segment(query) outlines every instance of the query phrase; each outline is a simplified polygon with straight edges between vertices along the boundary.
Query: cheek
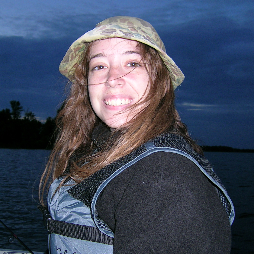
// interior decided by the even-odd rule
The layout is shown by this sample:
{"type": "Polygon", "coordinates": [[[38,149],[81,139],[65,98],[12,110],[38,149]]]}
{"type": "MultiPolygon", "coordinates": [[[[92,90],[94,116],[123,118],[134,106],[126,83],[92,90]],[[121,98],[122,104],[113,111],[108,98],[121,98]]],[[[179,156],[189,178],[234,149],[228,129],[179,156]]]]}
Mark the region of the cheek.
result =
{"type": "Polygon", "coordinates": [[[140,73],[142,74],[128,75],[127,75],[129,79],[129,83],[133,89],[137,94],[140,97],[148,93],[150,86],[150,81],[149,77],[147,73],[140,73]]]}
{"type": "Polygon", "coordinates": [[[140,96],[145,96],[149,93],[150,85],[149,77],[146,75],[142,76],[139,80],[139,83],[137,85],[137,91],[140,96]]]}

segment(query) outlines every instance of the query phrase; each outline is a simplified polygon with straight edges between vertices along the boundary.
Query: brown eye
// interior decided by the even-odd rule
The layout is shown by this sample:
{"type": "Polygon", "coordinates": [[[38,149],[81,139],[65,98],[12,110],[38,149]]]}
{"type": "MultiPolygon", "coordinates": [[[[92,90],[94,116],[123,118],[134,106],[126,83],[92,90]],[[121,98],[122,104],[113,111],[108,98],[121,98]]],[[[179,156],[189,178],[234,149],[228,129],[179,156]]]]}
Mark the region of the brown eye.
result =
{"type": "Polygon", "coordinates": [[[127,66],[132,67],[137,67],[141,66],[140,63],[136,62],[131,62],[127,64],[127,66]]]}
{"type": "Polygon", "coordinates": [[[92,68],[92,72],[94,69],[96,71],[97,70],[101,70],[105,68],[106,68],[106,67],[102,65],[97,65],[99,66],[94,66],[96,67],[92,68]]]}

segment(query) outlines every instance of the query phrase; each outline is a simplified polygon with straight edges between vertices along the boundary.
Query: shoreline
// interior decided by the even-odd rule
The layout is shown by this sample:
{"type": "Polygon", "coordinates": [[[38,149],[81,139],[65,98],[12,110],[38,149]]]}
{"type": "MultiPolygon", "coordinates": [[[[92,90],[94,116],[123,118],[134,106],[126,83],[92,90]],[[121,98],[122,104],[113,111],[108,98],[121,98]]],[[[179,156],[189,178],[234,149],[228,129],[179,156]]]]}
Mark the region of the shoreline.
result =
{"type": "MultiPolygon", "coordinates": [[[[225,146],[201,146],[204,152],[230,152],[247,153],[254,153],[254,149],[244,149],[236,148],[225,146]]],[[[33,147],[13,146],[1,146],[0,144],[0,149],[19,149],[36,150],[52,150],[50,149],[51,148],[47,149],[40,147],[33,147]]]]}

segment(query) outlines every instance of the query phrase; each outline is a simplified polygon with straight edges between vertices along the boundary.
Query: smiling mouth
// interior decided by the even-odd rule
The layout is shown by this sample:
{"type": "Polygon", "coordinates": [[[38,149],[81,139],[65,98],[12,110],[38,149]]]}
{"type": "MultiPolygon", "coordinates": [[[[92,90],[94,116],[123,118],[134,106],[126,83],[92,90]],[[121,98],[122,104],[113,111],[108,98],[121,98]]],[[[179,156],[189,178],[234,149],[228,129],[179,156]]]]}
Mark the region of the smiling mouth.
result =
{"type": "Polygon", "coordinates": [[[106,105],[112,106],[116,106],[127,105],[131,103],[131,100],[129,99],[113,99],[109,100],[106,100],[104,101],[106,105]]]}

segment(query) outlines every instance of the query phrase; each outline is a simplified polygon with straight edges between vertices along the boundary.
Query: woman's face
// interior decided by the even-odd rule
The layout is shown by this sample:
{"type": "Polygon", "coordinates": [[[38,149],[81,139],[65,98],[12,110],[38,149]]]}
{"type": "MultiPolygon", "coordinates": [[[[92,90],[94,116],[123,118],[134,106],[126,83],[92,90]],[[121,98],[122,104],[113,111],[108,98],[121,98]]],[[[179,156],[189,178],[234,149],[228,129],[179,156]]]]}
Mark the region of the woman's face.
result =
{"type": "Polygon", "coordinates": [[[130,111],[127,109],[134,104],[143,100],[149,91],[149,76],[141,55],[141,53],[136,41],[134,41],[118,38],[111,38],[93,42],[90,51],[90,56],[88,82],[88,88],[90,100],[93,110],[100,119],[111,128],[118,128],[122,126],[132,119],[144,106],[140,105],[130,111]]]}

